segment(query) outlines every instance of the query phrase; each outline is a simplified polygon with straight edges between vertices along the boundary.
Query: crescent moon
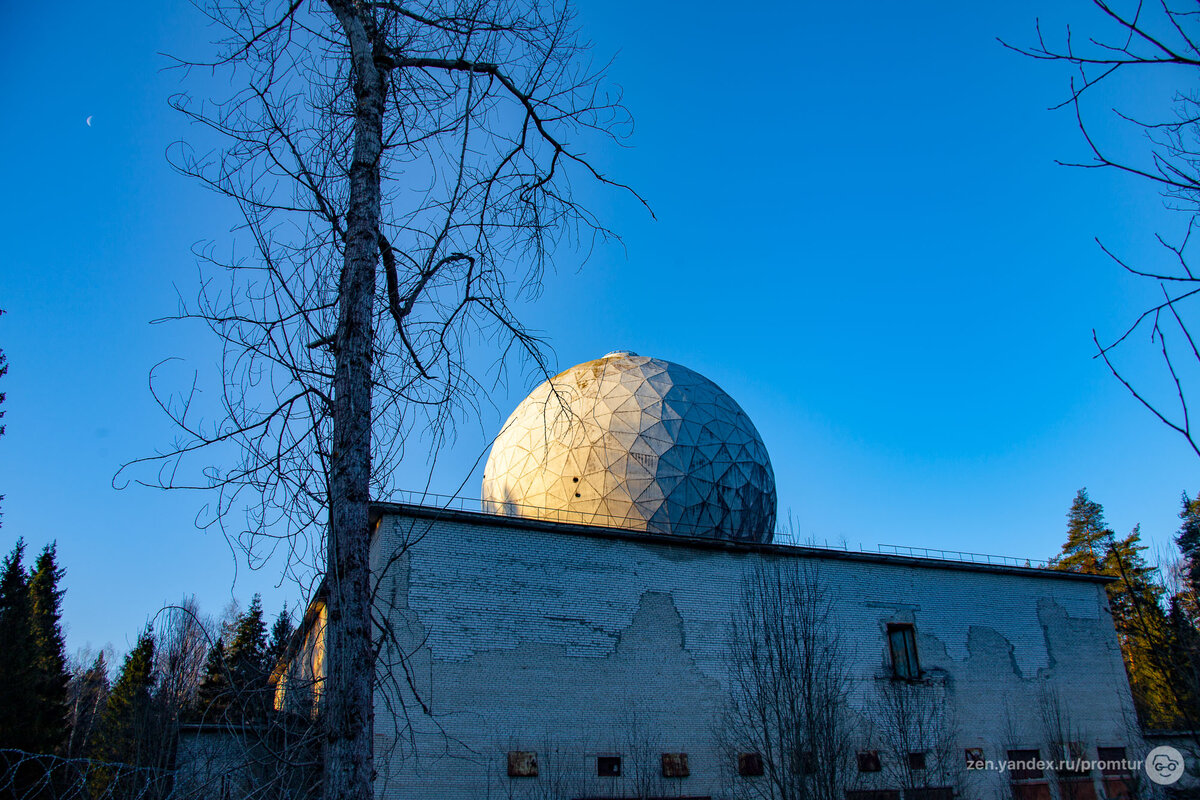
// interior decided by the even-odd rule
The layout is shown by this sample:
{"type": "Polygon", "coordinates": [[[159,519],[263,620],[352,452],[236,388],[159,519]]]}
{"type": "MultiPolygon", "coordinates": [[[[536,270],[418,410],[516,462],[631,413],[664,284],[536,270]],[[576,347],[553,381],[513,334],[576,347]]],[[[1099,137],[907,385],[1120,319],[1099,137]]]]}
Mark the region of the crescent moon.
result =
{"type": "Polygon", "coordinates": [[[90,127],[92,126],[92,120],[94,115],[89,115],[86,119],[85,121],[87,126],[90,127]]]}

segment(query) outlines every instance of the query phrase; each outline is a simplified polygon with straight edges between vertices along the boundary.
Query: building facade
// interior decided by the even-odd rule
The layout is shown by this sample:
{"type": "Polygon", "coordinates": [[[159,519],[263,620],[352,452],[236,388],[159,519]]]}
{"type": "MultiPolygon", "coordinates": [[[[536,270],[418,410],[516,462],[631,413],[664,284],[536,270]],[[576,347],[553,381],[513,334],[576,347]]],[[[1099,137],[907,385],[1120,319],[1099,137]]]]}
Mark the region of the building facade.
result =
{"type": "MultiPolygon", "coordinates": [[[[417,503],[378,503],[371,545],[380,639],[373,726],[377,797],[399,800],[505,798],[727,798],[797,796],[825,800],[948,800],[953,797],[1070,800],[1126,797],[1142,789],[1137,772],[1127,766],[1144,752],[1102,578],[1025,566],[974,563],[773,544],[776,487],[764,446],[744,412],[713,383],[677,365],[620,352],[566,371],[531,394],[501,431],[485,471],[482,510],[455,510],[417,503]]],[[[325,616],[319,599],[310,609],[278,694],[278,706],[302,714],[319,714],[325,616]]]]}
{"type": "MultiPolygon", "coordinates": [[[[380,659],[374,729],[379,798],[573,797],[752,797],[770,777],[744,774],[746,757],[766,755],[728,746],[729,708],[737,687],[732,676],[734,623],[749,578],[767,570],[796,570],[817,584],[833,611],[830,627],[842,643],[848,680],[845,791],[880,800],[924,797],[916,789],[946,789],[967,797],[1052,798],[1059,784],[1071,786],[1071,800],[1118,794],[1130,776],[1092,766],[1078,775],[1062,769],[1002,770],[1010,760],[1137,758],[1141,752],[1129,689],[1101,579],[1057,571],[664,535],[405,505],[380,505],[372,549],[377,581],[377,609],[391,627],[380,659]],[[907,695],[913,731],[898,730],[897,691],[907,695]],[[663,759],[683,754],[687,768],[669,777],[663,759]]],[[[309,615],[308,642],[295,662],[294,687],[320,681],[321,613],[309,615]]]]}

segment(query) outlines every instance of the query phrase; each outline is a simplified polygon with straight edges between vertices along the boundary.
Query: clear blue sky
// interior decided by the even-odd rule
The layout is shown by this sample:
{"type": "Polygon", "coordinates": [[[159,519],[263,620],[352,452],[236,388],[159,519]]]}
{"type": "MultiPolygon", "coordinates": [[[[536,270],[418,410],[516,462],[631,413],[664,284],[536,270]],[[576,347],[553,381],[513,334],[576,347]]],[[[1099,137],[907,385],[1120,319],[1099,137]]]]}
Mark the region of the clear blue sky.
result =
{"type": "MultiPolygon", "coordinates": [[[[1179,225],[1153,191],[1119,175],[1061,168],[1053,160],[1086,156],[1069,114],[1045,110],[1065,96],[1066,73],[1003,50],[995,37],[1028,44],[1038,15],[1050,32],[1090,15],[1084,2],[687,4],[587,0],[579,18],[600,59],[616,54],[612,73],[638,123],[629,148],[595,153],[603,165],[649,198],[658,220],[614,193],[583,191],[626,244],[597,252],[584,267],[565,255],[539,303],[523,311],[529,323],[549,334],[563,368],[621,347],[683,363],[714,379],[744,405],[774,458],[782,515],[793,514],[801,535],[865,546],[894,543],[1044,558],[1058,551],[1068,504],[1084,485],[1120,533],[1140,522],[1150,543],[1165,547],[1177,525],[1179,494],[1200,490],[1199,459],[1133,401],[1092,356],[1091,328],[1115,334],[1145,306],[1153,290],[1127,278],[1094,246],[1094,235],[1135,261],[1155,257],[1152,233],[1179,225]]],[[[188,131],[165,101],[180,85],[159,52],[202,54],[209,34],[187,4],[6,4],[0,12],[0,101],[9,121],[0,132],[5,190],[0,206],[9,237],[0,272],[0,345],[8,355],[6,436],[0,440],[1,548],[23,535],[33,551],[54,539],[67,572],[65,610],[69,647],[128,646],[153,610],[192,592],[210,613],[261,589],[270,611],[298,594],[269,571],[249,572],[219,535],[193,529],[201,497],[109,485],[120,463],[169,444],[173,434],[147,393],[147,370],[164,356],[181,355],[202,368],[216,361],[215,344],[190,329],[148,325],[195,291],[194,242],[225,237],[233,211],[168,169],[163,150],[188,131]]],[[[446,492],[463,481],[492,432],[531,386],[511,386],[479,425],[467,425],[434,474],[433,487],[446,492]]],[[[1114,86],[1105,101],[1138,110],[1163,107],[1180,75],[1148,73],[1114,86]]],[[[1139,344],[1127,366],[1153,379],[1152,351],[1139,344]]],[[[404,483],[422,485],[424,462],[413,459],[404,483]]],[[[1137,145],[1130,133],[1103,128],[1117,147],[1137,145]]]]}

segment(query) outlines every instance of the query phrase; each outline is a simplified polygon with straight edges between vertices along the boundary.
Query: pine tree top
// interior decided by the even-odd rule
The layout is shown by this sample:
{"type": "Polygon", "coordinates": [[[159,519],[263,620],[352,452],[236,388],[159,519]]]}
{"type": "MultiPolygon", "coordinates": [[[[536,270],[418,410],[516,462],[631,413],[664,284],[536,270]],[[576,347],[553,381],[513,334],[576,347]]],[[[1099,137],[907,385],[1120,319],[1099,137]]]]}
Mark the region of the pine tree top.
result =
{"type": "Polygon", "coordinates": [[[1103,565],[1108,543],[1115,534],[1106,526],[1102,505],[1091,500],[1085,488],[1080,488],[1077,493],[1067,514],[1067,536],[1060,555],[1051,560],[1051,566],[1057,569],[1094,574],[1106,574],[1103,565]]]}

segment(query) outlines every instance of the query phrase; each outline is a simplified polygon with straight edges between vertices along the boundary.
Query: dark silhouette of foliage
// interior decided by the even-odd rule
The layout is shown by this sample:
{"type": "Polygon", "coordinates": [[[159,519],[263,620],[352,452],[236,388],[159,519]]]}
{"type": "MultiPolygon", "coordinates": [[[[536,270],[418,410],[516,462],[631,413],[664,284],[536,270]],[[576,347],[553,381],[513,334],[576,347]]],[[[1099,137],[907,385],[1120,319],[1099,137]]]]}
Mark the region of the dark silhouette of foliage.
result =
{"type": "Polygon", "coordinates": [[[291,617],[285,604],[272,626],[270,640],[267,646],[266,661],[268,672],[273,671],[284,655],[295,630],[291,617]]]}
{"type": "Polygon", "coordinates": [[[38,706],[33,724],[33,738],[30,750],[41,753],[59,752],[67,739],[67,686],[70,679],[66,664],[65,644],[61,627],[61,602],[65,592],[58,587],[65,572],[56,564],[56,544],[50,543],[39,555],[29,579],[30,619],[34,648],[34,665],[38,706]]]}
{"type": "Polygon", "coordinates": [[[1180,512],[1181,526],[1175,540],[1183,557],[1182,570],[1183,591],[1189,596],[1191,608],[1187,609],[1191,614],[1193,622],[1196,622],[1200,609],[1196,608],[1195,598],[1200,597],[1200,497],[1191,500],[1185,492],[1182,496],[1182,508],[1180,512]]]}
{"type": "Polygon", "coordinates": [[[285,608],[273,624],[268,638],[261,597],[256,594],[246,612],[240,614],[228,628],[229,642],[226,646],[224,637],[219,637],[209,650],[195,702],[196,718],[208,723],[231,722],[238,724],[263,721],[273,711],[274,699],[270,679],[271,673],[282,657],[293,632],[292,622],[285,608]]]}
{"type": "Polygon", "coordinates": [[[36,647],[31,625],[31,603],[28,576],[23,565],[25,546],[23,539],[18,539],[12,551],[4,560],[0,582],[0,677],[0,710],[0,748],[13,748],[32,751],[36,738],[36,723],[38,716],[38,682],[35,667],[36,647]]]}
{"type": "Polygon", "coordinates": [[[209,650],[197,692],[196,707],[200,719],[204,720],[222,717],[229,704],[229,681],[225,658],[225,648],[223,637],[218,637],[209,650]]]}
{"type": "Polygon", "coordinates": [[[150,740],[154,681],[155,677],[153,672],[155,640],[148,625],[140,636],[134,649],[126,656],[107,699],[93,755],[101,760],[138,765],[148,762],[146,756],[152,744],[150,740]]]}

